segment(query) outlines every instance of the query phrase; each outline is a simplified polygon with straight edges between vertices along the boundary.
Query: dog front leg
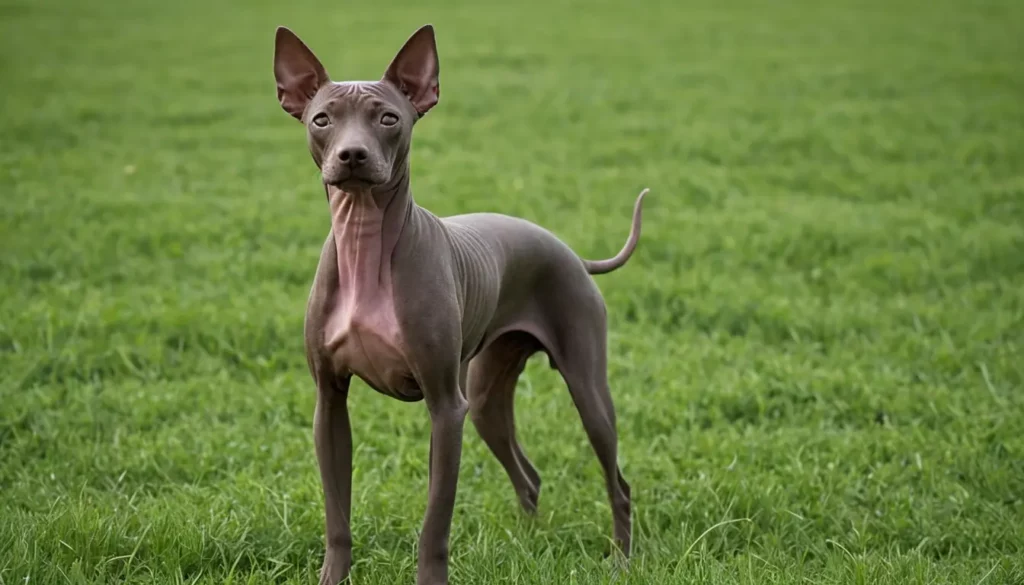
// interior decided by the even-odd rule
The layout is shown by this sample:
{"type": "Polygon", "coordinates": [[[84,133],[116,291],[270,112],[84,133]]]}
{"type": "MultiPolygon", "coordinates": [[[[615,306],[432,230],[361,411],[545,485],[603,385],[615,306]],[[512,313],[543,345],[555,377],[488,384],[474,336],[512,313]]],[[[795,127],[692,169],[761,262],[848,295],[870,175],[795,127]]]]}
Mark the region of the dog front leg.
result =
{"type": "Polygon", "coordinates": [[[350,378],[345,378],[334,385],[319,387],[314,419],[314,438],[325,501],[326,549],[320,577],[320,585],[336,585],[348,577],[350,572],[352,540],[350,525],[352,457],[352,440],[347,405],[347,400],[350,378]]]}
{"type": "Polygon", "coordinates": [[[426,512],[419,543],[417,585],[444,585],[448,583],[449,538],[455,502],[461,455],[463,427],[468,408],[468,403],[457,386],[457,380],[453,378],[439,396],[425,392],[431,423],[428,500],[426,512]]]}

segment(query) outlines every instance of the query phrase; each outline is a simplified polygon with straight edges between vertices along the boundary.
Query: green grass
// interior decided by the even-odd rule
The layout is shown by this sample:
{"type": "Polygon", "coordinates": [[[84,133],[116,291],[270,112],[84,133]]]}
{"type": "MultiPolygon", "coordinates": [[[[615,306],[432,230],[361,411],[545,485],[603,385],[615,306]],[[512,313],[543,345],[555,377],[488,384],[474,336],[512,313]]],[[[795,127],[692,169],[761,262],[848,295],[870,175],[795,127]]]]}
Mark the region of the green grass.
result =
{"type": "MultiPolygon", "coordinates": [[[[651,187],[642,244],[627,269],[598,279],[610,311],[610,375],[619,414],[621,464],[635,494],[635,558],[625,574],[603,559],[611,524],[599,469],[561,381],[537,358],[521,379],[517,403],[522,442],[545,479],[539,518],[523,518],[503,470],[468,425],[452,540],[452,583],[1023,583],[1024,579],[1024,34],[1024,2],[1006,1],[682,2],[540,1],[509,3],[271,3],[0,0],[0,583],[313,583],[322,554],[322,501],[310,433],[315,394],[302,351],[301,316],[329,217],[301,129],[276,103],[271,65],[273,28],[286,23],[311,44],[335,79],[377,79],[406,36],[425,21],[436,24],[442,65],[442,102],[416,129],[412,181],[418,203],[442,215],[485,209],[523,216],[551,229],[587,258],[612,255],[625,238],[633,196],[651,187]]],[[[428,423],[424,407],[389,400],[356,382],[351,399],[356,446],[354,491],[355,583],[413,583],[416,539],[425,503],[428,423]]]]}

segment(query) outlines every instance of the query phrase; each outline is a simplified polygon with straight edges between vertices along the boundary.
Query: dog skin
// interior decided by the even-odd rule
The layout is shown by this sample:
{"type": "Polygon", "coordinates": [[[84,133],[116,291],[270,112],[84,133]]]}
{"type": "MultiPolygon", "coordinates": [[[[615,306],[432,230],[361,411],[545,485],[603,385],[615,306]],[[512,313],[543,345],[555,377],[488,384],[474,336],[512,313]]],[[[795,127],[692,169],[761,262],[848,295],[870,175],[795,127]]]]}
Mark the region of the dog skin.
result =
{"type": "Polygon", "coordinates": [[[305,125],[310,153],[321,173],[331,217],[331,228],[323,248],[309,297],[304,326],[307,361],[318,391],[313,433],[325,500],[326,550],[319,582],[332,585],[349,577],[352,545],[351,518],[352,441],[347,402],[352,375],[379,392],[403,401],[425,401],[431,423],[427,506],[418,545],[417,584],[436,585],[448,583],[448,544],[455,500],[466,414],[507,473],[524,510],[535,513],[542,481],[516,439],[513,406],[516,382],[530,355],[542,351],[564,378],[605,476],[617,549],[629,558],[631,534],[630,488],[618,468],[615,412],[607,381],[606,306],[591,274],[609,273],[627,262],[639,240],[644,189],[636,199],[628,242],[613,259],[585,261],[550,232],[526,220],[493,213],[476,213],[440,218],[415,204],[410,191],[409,155],[413,125],[439,101],[439,66],[433,28],[426,24],[409,38],[378,82],[333,82],[317,58],[295,34],[281,26],[276,32],[274,68],[278,97],[283,109],[305,125]]]}

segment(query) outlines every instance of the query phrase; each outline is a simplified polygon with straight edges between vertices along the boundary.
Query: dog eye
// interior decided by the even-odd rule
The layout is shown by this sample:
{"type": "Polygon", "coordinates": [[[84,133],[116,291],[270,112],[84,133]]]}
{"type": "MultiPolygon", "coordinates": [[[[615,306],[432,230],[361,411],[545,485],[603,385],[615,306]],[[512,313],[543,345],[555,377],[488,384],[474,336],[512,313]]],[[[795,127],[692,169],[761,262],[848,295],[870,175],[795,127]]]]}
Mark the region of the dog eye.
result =
{"type": "Polygon", "coordinates": [[[313,119],[313,123],[318,127],[324,127],[328,125],[329,121],[328,116],[323,113],[318,113],[313,119]]]}
{"type": "Polygon", "coordinates": [[[390,113],[384,113],[381,118],[381,124],[387,126],[391,126],[395,125],[399,121],[398,117],[394,114],[390,113]]]}

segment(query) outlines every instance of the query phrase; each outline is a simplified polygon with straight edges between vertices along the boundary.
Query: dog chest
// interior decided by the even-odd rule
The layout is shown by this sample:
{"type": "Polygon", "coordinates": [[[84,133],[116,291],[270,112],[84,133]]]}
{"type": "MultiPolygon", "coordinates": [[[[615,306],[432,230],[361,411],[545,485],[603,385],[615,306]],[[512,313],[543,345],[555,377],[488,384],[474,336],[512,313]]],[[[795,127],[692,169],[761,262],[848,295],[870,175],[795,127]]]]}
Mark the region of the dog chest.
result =
{"type": "Polygon", "coordinates": [[[366,303],[340,303],[327,319],[324,331],[324,347],[328,351],[335,369],[338,373],[355,375],[377,391],[400,400],[411,401],[422,399],[422,394],[414,380],[406,358],[405,348],[392,304],[378,298],[366,303]]]}

